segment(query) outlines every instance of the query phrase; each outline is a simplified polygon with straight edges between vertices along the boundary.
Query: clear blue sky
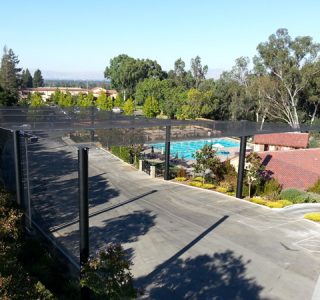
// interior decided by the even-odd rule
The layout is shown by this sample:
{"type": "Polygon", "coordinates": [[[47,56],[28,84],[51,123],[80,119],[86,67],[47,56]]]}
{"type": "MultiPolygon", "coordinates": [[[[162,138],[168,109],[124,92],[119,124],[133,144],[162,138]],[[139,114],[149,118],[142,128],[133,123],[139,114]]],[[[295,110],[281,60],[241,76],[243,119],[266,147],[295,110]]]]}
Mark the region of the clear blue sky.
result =
{"type": "Polygon", "coordinates": [[[320,42],[320,1],[316,0],[259,0],[200,0],[196,1],[186,0],[90,0],[85,1],[65,0],[44,1],[32,0],[2,0],[0,6],[0,48],[7,44],[19,57],[21,66],[33,70],[40,67],[46,77],[57,76],[83,78],[103,78],[103,72],[111,57],[124,53],[136,58],[146,58],[155,59],[166,70],[172,69],[175,59],[180,57],[185,61],[188,68],[192,57],[199,55],[203,64],[207,64],[210,70],[223,69],[230,69],[237,57],[244,56],[252,57],[256,52],[256,46],[279,28],[287,28],[291,36],[310,35],[315,41],[320,42]]]}

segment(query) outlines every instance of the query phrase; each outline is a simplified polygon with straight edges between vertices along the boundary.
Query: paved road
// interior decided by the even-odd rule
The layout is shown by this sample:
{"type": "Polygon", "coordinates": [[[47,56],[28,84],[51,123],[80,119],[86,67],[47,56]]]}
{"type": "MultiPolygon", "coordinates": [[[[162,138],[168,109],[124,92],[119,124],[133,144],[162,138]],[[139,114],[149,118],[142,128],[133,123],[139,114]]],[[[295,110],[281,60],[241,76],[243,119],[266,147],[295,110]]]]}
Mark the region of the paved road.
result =
{"type": "MultiPolygon", "coordinates": [[[[102,150],[92,148],[89,153],[90,171],[90,243],[92,252],[102,248],[109,242],[121,242],[133,260],[132,271],[136,279],[136,285],[146,289],[142,299],[296,299],[311,299],[320,271],[320,226],[304,220],[299,216],[288,214],[283,210],[273,210],[212,192],[202,191],[192,188],[149,178],[146,174],[140,173],[102,150]]],[[[76,154],[75,148],[56,141],[40,141],[39,147],[34,146],[31,154],[32,192],[35,212],[41,214],[44,223],[73,257],[78,257],[77,191],[76,154]]]]}

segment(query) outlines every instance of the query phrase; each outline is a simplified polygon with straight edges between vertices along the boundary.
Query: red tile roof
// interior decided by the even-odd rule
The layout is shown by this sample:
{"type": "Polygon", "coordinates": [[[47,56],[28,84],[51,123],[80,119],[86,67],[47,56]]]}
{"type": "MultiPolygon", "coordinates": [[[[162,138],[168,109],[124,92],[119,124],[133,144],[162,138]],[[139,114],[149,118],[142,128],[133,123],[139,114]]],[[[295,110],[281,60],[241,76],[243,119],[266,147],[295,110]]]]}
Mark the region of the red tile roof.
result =
{"type": "Polygon", "coordinates": [[[272,151],[260,152],[258,153],[262,160],[262,164],[266,166],[266,170],[270,171],[273,177],[277,179],[284,189],[287,188],[291,188],[306,189],[314,184],[320,176],[320,148],[316,148],[312,149],[305,149],[282,151],[272,151]]]}
{"type": "Polygon", "coordinates": [[[308,144],[309,134],[307,133],[298,133],[292,132],[294,133],[283,133],[265,134],[255,135],[254,138],[254,143],[257,144],[265,144],[270,145],[283,146],[297,148],[307,148],[308,144]]]}

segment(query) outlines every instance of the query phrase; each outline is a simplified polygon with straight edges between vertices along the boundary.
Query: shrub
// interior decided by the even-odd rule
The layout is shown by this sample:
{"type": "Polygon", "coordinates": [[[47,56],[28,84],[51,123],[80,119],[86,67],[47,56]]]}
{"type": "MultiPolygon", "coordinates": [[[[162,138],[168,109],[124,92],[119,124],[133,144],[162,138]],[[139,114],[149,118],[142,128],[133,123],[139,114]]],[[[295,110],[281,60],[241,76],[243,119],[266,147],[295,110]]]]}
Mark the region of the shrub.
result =
{"type": "Polygon", "coordinates": [[[214,184],[206,183],[207,184],[203,184],[202,187],[205,189],[214,189],[215,187],[215,185],[214,184]]]}
{"type": "Polygon", "coordinates": [[[290,188],[290,189],[283,190],[280,194],[280,197],[283,199],[291,201],[293,203],[300,203],[296,201],[297,198],[304,194],[305,194],[305,192],[297,189],[290,188]]]}
{"type": "Polygon", "coordinates": [[[249,201],[254,203],[262,205],[266,205],[267,201],[261,198],[253,198],[249,199],[249,201]]]}
{"type": "Polygon", "coordinates": [[[317,222],[320,222],[320,212],[315,212],[311,213],[308,213],[304,215],[304,218],[310,220],[317,222]]]}
{"type": "Polygon", "coordinates": [[[176,171],[177,177],[187,177],[187,172],[185,168],[179,167],[181,168],[177,168],[177,173],[176,171]]]}
{"type": "Polygon", "coordinates": [[[271,179],[266,181],[264,185],[263,194],[266,198],[275,200],[278,199],[281,192],[282,188],[280,184],[275,178],[271,178],[271,179]]]}
{"type": "Polygon", "coordinates": [[[219,187],[224,188],[228,191],[226,192],[233,192],[235,187],[231,182],[224,180],[225,181],[221,181],[219,184],[219,187]]]}
{"type": "Polygon", "coordinates": [[[193,177],[193,181],[201,182],[202,184],[203,180],[203,177],[199,176],[194,178],[193,177]]]}
{"type": "Polygon", "coordinates": [[[312,186],[308,188],[308,191],[311,192],[315,193],[320,194],[320,178],[318,178],[318,179],[312,186]]]}
{"type": "Polygon", "coordinates": [[[227,193],[228,191],[226,188],[222,187],[217,187],[216,191],[223,193],[227,193]]]}
{"type": "Polygon", "coordinates": [[[175,180],[178,181],[185,181],[188,179],[184,177],[176,177],[175,180]]]}
{"type": "Polygon", "coordinates": [[[136,297],[137,292],[133,285],[133,277],[130,271],[131,262],[126,259],[126,255],[121,245],[112,245],[114,244],[108,246],[106,250],[100,252],[97,258],[89,260],[89,262],[83,267],[83,277],[80,282],[81,286],[87,287],[91,290],[98,296],[104,299],[131,299],[136,297]]]}
{"type": "Polygon", "coordinates": [[[308,192],[309,198],[309,202],[314,203],[319,203],[320,201],[320,195],[318,193],[308,192]]]}
{"type": "Polygon", "coordinates": [[[282,191],[280,195],[281,198],[284,199],[291,201],[293,203],[313,203],[320,202],[320,195],[319,195],[315,193],[307,192],[295,189],[289,189],[282,191]]]}
{"type": "Polygon", "coordinates": [[[201,182],[193,181],[188,183],[190,184],[188,185],[192,186],[197,187],[202,187],[202,183],[201,182]]]}
{"type": "Polygon", "coordinates": [[[227,192],[226,194],[230,196],[235,196],[236,195],[235,192],[227,192]]]}
{"type": "Polygon", "coordinates": [[[278,200],[277,202],[282,204],[284,208],[285,207],[293,204],[291,201],[287,200],[278,200]]]}
{"type": "Polygon", "coordinates": [[[277,201],[266,201],[265,205],[270,208],[282,208],[284,207],[283,204],[282,204],[277,201]]]}

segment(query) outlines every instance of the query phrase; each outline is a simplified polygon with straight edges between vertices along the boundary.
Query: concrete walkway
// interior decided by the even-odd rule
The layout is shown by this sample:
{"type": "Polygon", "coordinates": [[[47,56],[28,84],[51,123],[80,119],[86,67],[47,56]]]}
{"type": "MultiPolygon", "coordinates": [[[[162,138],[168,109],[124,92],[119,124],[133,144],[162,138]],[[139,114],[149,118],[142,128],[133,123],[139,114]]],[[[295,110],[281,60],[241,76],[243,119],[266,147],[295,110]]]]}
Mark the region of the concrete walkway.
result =
{"type": "MultiPolygon", "coordinates": [[[[133,261],[132,272],[135,277],[137,286],[145,289],[145,293],[140,299],[298,299],[311,299],[320,271],[320,226],[304,220],[283,210],[273,210],[216,193],[200,190],[155,179],[151,179],[145,174],[137,171],[100,149],[90,149],[90,246],[93,254],[110,242],[122,243],[133,261]]],[[[48,142],[41,148],[33,150],[32,172],[39,172],[39,165],[45,164],[46,150],[52,154],[59,150],[59,167],[42,176],[42,180],[50,180],[44,192],[39,193],[39,186],[33,185],[34,210],[46,218],[46,225],[73,257],[78,257],[78,240],[79,236],[77,220],[76,177],[76,168],[66,174],[60,170],[71,159],[76,159],[76,150],[70,146],[62,145],[63,149],[55,148],[54,142],[48,142]]]]}

